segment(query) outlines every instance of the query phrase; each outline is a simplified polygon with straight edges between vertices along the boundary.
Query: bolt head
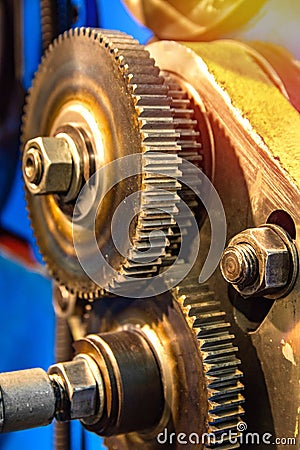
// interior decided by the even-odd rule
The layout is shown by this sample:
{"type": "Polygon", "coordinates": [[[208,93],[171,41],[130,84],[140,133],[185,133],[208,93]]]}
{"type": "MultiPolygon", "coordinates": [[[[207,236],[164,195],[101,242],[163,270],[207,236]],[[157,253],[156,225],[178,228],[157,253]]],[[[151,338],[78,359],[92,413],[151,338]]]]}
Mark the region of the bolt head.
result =
{"type": "Polygon", "coordinates": [[[72,361],[60,363],[54,365],[50,367],[48,373],[51,375],[58,375],[61,379],[63,385],[67,394],[70,405],[69,416],[70,419],[80,419],[92,416],[95,414],[96,408],[96,402],[97,384],[90,367],[88,363],[85,359],[78,357],[72,361]]]}
{"type": "Polygon", "coordinates": [[[230,247],[226,248],[223,254],[221,261],[221,270],[224,277],[228,282],[233,284],[242,283],[246,278],[248,270],[248,262],[246,257],[244,253],[240,250],[239,245],[235,247],[230,247]]]}
{"type": "MultiPolygon", "coordinates": [[[[290,279],[291,261],[291,256],[288,247],[285,242],[273,228],[268,226],[248,229],[240,233],[231,240],[228,248],[232,247],[236,248],[245,244],[252,248],[252,250],[257,260],[258,264],[257,276],[252,278],[252,283],[246,283],[242,281],[235,282],[230,281],[239,292],[244,296],[256,296],[271,295],[284,289],[288,284],[290,279]]],[[[242,262],[240,267],[244,267],[242,262]]]]}
{"type": "Polygon", "coordinates": [[[27,142],[24,149],[22,164],[23,175],[27,187],[32,194],[46,194],[67,192],[71,182],[72,174],[72,156],[67,142],[64,138],[48,137],[38,137],[27,142]]]}

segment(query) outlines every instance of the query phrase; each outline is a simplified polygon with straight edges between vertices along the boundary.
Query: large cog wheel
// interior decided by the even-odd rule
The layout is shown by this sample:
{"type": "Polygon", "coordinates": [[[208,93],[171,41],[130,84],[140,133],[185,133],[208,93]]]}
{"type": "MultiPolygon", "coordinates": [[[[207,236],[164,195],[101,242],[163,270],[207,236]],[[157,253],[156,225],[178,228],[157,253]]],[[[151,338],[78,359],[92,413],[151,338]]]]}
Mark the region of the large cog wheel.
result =
{"type": "Polygon", "coordinates": [[[220,303],[208,285],[200,286],[195,278],[189,277],[178,287],[173,289],[171,293],[155,298],[129,300],[124,298],[107,298],[95,300],[91,306],[90,315],[86,323],[88,333],[102,333],[132,329],[140,330],[149,339],[160,365],[165,396],[165,410],[159,423],[155,429],[145,433],[134,432],[105,438],[107,449],[129,450],[133,448],[138,450],[164,448],[173,449],[182,448],[176,439],[180,432],[184,432],[187,440],[186,448],[229,450],[240,447],[239,437],[241,433],[240,425],[243,421],[244,387],[242,382],[243,374],[239,368],[241,362],[237,356],[238,348],[230,325],[220,303]],[[160,432],[162,437],[164,442],[158,440],[160,432]],[[175,438],[171,438],[171,433],[175,433],[175,438]],[[195,441],[195,433],[199,434],[195,441]],[[194,437],[189,442],[189,436],[194,437]]]}
{"type": "MultiPolygon", "coordinates": [[[[96,219],[98,227],[98,242],[102,252],[107,254],[109,263],[118,270],[120,275],[139,276],[150,276],[156,273],[163,262],[171,258],[171,252],[155,257],[155,247],[150,249],[153,253],[153,262],[147,265],[137,262],[135,255],[140,249],[149,250],[149,233],[154,230],[163,230],[166,236],[171,236],[175,227],[176,203],[179,198],[177,192],[180,186],[176,179],[180,159],[177,155],[180,148],[177,144],[179,134],[175,130],[170,98],[163,79],[148,52],[133,38],[123,33],[88,29],[75,29],[64,33],[50,46],[43,59],[36,76],[26,104],[22,139],[24,143],[35,136],[54,136],[62,126],[71,124],[83,128],[93,148],[94,170],[119,157],[134,153],[142,153],[145,168],[155,162],[157,169],[172,176],[156,176],[147,174],[146,170],[133,180],[123,182],[120,190],[111,195],[96,219]],[[142,213],[138,216],[131,237],[132,245],[125,257],[111,250],[112,242],[108,228],[114,209],[125,195],[139,189],[143,190],[140,199],[142,213]],[[157,150],[168,155],[163,161],[156,157],[157,150]],[[160,208],[171,211],[162,212],[160,208]]],[[[53,278],[79,296],[92,298],[100,294],[99,286],[88,277],[77,260],[71,237],[71,225],[72,203],[63,204],[59,195],[34,196],[26,189],[27,203],[32,226],[43,257],[53,278]]],[[[88,175],[94,173],[90,166],[88,175]]]]}

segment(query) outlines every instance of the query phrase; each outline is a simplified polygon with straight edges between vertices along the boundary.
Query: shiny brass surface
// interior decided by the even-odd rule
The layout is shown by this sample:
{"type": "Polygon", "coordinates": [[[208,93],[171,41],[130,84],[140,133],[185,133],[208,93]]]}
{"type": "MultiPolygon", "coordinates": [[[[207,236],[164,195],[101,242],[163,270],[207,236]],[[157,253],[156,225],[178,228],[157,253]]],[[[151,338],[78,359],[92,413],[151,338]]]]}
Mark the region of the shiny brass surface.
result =
{"type": "MultiPolygon", "coordinates": [[[[51,48],[45,61],[47,68],[36,77],[33,90],[28,102],[27,113],[23,130],[23,142],[38,136],[53,136],[63,126],[73,123],[84,128],[92,145],[96,169],[120,155],[114,153],[122,149],[123,154],[139,151],[140,147],[139,131],[136,125],[134,107],[129,95],[124,94],[124,81],[116,68],[110,53],[99,41],[97,45],[90,45],[91,41],[96,42],[87,36],[76,34],[70,36],[66,35],[51,48]],[[75,45],[77,50],[71,64],[65,57],[75,45]],[[110,76],[111,72],[117,74],[111,81],[110,76]],[[43,85],[44,79],[47,87],[42,89],[38,87],[43,85]],[[91,72],[91,63],[95,66],[91,72]],[[51,71],[51,78],[46,74],[51,71]],[[106,71],[101,70],[104,64],[106,71]]],[[[39,245],[52,275],[67,285],[72,282],[70,288],[76,292],[98,292],[99,288],[87,277],[77,260],[72,237],[72,212],[74,206],[70,205],[67,214],[55,195],[48,195],[37,197],[26,193],[31,217],[39,245]]],[[[101,212],[97,220],[99,232],[99,247],[110,245],[109,231],[104,232],[104,226],[111,215],[111,206],[119,203],[121,197],[115,192],[107,196],[105,203],[101,205],[101,212]]],[[[121,258],[114,254],[114,263],[120,266],[121,258]]],[[[126,192],[130,187],[124,182],[123,188],[126,192]]]]}

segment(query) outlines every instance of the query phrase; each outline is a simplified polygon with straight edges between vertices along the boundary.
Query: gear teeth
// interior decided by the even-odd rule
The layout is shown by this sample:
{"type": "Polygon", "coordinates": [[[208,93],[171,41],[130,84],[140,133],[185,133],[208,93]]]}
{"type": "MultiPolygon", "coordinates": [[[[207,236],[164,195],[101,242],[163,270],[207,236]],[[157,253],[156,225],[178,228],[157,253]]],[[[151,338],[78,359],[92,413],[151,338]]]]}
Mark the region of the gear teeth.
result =
{"type": "MultiPolygon", "coordinates": [[[[168,73],[161,72],[165,79],[165,83],[168,88],[168,93],[171,100],[171,108],[175,129],[178,134],[178,140],[177,142],[180,147],[180,151],[178,155],[190,162],[202,170],[204,156],[202,152],[202,145],[201,136],[192,103],[187,94],[178,83],[175,77],[168,73]]],[[[188,181],[189,187],[183,184],[179,193],[180,197],[194,216],[199,206],[199,201],[194,191],[200,191],[201,183],[198,177],[188,168],[184,166],[185,171],[184,174],[185,180],[188,181]]],[[[178,225],[177,232],[171,240],[171,253],[173,256],[177,255],[180,247],[177,238],[180,233],[178,225]]],[[[190,219],[183,223],[181,214],[179,222],[181,233],[187,233],[191,223],[190,219]]]]}
{"type": "MultiPolygon", "coordinates": [[[[136,83],[132,80],[130,80],[130,87],[132,94],[136,95],[137,96],[142,93],[148,94],[161,95],[167,95],[167,87],[164,85],[148,84],[144,84],[136,83]]],[[[123,67],[123,70],[126,71],[126,67],[123,67]]]]}
{"type": "Polygon", "coordinates": [[[208,444],[203,448],[221,450],[239,448],[239,443],[233,444],[223,440],[224,435],[229,435],[229,431],[234,431],[236,438],[239,434],[237,426],[244,413],[243,406],[244,400],[243,393],[244,387],[241,381],[243,374],[238,368],[241,362],[237,357],[238,347],[234,345],[235,336],[229,332],[230,324],[226,320],[226,314],[221,308],[220,302],[216,300],[213,292],[209,290],[208,286],[201,286],[196,282],[188,281],[184,282],[173,290],[173,295],[182,307],[188,323],[194,332],[196,336],[203,365],[208,402],[207,430],[214,438],[209,440],[214,444],[208,444]]]}
{"type": "Polygon", "coordinates": [[[169,74],[163,72],[169,91],[169,95],[171,99],[171,106],[175,125],[175,129],[179,132],[180,136],[179,143],[181,147],[180,156],[192,162],[201,168],[201,162],[203,159],[203,154],[201,153],[202,145],[200,133],[192,104],[187,94],[180,86],[177,82],[176,79],[169,74]]]}
{"type": "MultiPolygon", "coordinates": [[[[181,90],[176,94],[175,107],[164,79],[149,52],[133,38],[122,32],[107,30],[99,30],[88,28],[77,28],[67,31],[58,37],[47,51],[43,61],[65,40],[83,38],[98,42],[111,56],[117,69],[123,78],[126,86],[127,94],[131,95],[141,136],[141,147],[143,168],[142,181],[142,189],[140,199],[140,211],[134,236],[132,238],[132,246],[127,256],[127,260],[120,269],[118,277],[110,283],[111,287],[124,283],[125,277],[148,277],[157,274],[160,267],[168,266],[174,262],[174,253],[178,248],[178,240],[179,236],[175,219],[178,212],[177,204],[180,199],[177,193],[182,189],[178,179],[181,175],[180,166],[181,160],[178,156],[181,151],[180,141],[192,142],[194,147],[197,147],[196,137],[197,133],[193,132],[195,124],[191,119],[192,110],[189,106],[189,101],[181,90]],[[152,258],[151,262],[146,262],[140,249],[147,250],[147,261],[152,258]],[[161,231],[166,237],[161,247],[161,231]],[[179,118],[182,118],[182,128],[185,132],[176,129],[181,127],[179,118]],[[161,152],[169,156],[160,157],[157,152],[161,152]],[[174,250],[170,249],[174,244],[174,250]],[[185,107],[185,111],[180,110],[185,107]]],[[[98,296],[99,288],[91,283],[83,287],[78,288],[76,294],[85,299],[98,296]]],[[[44,254],[44,259],[52,276],[71,290],[74,283],[70,273],[70,279],[59,280],[54,264],[44,254]]],[[[39,231],[35,230],[38,242],[42,242],[43,237],[39,235],[39,231]]],[[[39,66],[39,71],[43,72],[43,63],[39,66]]],[[[185,225],[190,226],[188,220],[185,225]]]]}
{"type": "Polygon", "coordinates": [[[128,259],[120,273],[127,276],[134,276],[156,274],[159,266],[164,265],[166,261],[170,262],[170,253],[165,250],[166,246],[170,245],[170,240],[165,237],[164,246],[155,245],[151,247],[155,230],[163,231],[166,237],[173,235],[172,228],[177,225],[174,217],[178,212],[176,204],[179,200],[177,193],[181,185],[173,178],[181,175],[178,168],[180,161],[177,155],[180,149],[177,143],[179,136],[175,129],[171,108],[171,101],[167,95],[167,89],[164,83],[164,78],[159,75],[159,70],[155,65],[154,61],[143,47],[129,37],[119,35],[115,36],[106,33],[111,42],[110,47],[113,51],[119,67],[127,81],[129,90],[131,91],[137,114],[142,139],[143,161],[143,190],[141,194],[141,212],[138,219],[136,233],[132,240],[134,248],[129,251],[128,259]],[[152,263],[145,263],[145,257],[140,251],[141,245],[147,249],[147,259],[152,257],[152,263]],[[160,158],[154,153],[158,151],[168,153],[169,157],[160,158]],[[156,170],[159,176],[157,180],[155,177],[156,170]]]}

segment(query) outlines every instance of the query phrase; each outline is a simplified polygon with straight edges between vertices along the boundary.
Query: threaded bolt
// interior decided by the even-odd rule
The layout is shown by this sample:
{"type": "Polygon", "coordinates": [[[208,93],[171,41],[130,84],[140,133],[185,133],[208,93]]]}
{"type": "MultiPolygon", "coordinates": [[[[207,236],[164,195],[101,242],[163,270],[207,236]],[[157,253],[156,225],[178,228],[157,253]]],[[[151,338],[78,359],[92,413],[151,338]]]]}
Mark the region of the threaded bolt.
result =
{"type": "Polygon", "coordinates": [[[41,181],[43,170],[42,161],[41,156],[37,148],[31,147],[27,152],[25,156],[24,167],[24,175],[29,182],[32,183],[37,184],[41,181]]]}
{"type": "Polygon", "coordinates": [[[251,284],[255,281],[259,274],[258,267],[258,261],[254,250],[250,245],[245,243],[241,243],[236,245],[227,247],[223,253],[220,265],[221,271],[223,276],[227,282],[233,284],[237,284],[246,286],[251,284]]]}

